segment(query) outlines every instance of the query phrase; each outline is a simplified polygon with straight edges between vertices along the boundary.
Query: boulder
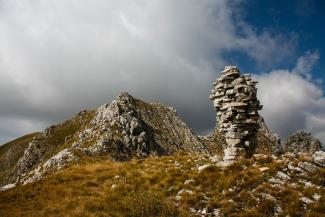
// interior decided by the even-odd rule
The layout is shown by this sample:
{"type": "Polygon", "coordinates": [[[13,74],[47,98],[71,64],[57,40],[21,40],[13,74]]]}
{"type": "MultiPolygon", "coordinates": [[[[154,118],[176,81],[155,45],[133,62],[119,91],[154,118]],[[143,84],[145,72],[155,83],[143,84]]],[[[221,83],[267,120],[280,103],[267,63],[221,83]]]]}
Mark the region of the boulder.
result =
{"type": "Polygon", "coordinates": [[[10,183],[12,184],[8,184],[4,186],[0,187],[0,191],[5,191],[15,187],[17,185],[14,183],[10,183]]]}
{"type": "Polygon", "coordinates": [[[283,172],[279,171],[277,173],[277,177],[285,181],[292,179],[289,177],[291,176],[289,176],[283,172]]]}
{"type": "Polygon", "coordinates": [[[298,167],[302,168],[304,170],[311,173],[315,172],[319,170],[319,168],[313,164],[308,162],[299,162],[298,165],[298,167]]]}
{"type": "Polygon", "coordinates": [[[324,167],[325,167],[325,152],[323,151],[317,151],[311,156],[313,157],[313,161],[318,165],[324,167]]]}
{"type": "Polygon", "coordinates": [[[210,164],[206,164],[198,167],[198,171],[201,172],[206,169],[210,167],[211,166],[213,165],[210,164]]]}

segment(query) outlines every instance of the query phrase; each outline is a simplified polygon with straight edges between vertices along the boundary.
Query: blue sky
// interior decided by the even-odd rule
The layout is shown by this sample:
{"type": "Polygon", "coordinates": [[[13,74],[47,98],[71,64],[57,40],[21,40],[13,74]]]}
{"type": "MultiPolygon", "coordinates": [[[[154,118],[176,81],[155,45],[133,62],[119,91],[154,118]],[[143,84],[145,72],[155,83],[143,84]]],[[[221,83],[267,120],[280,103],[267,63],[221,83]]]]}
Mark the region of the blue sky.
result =
{"type": "Polygon", "coordinates": [[[179,114],[191,128],[201,135],[211,132],[215,125],[215,113],[211,102],[208,98],[213,83],[225,65],[236,65],[244,72],[251,72],[259,82],[259,98],[265,107],[261,112],[271,130],[285,139],[288,135],[298,130],[308,130],[325,143],[325,90],[324,60],[325,52],[323,20],[325,12],[324,1],[285,0],[281,1],[224,0],[76,0],[12,0],[0,2],[0,144],[30,132],[41,131],[46,127],[69,118],[82,109],[95,108],[102,104],[111,102],[120,92],[126,91],[146,101],[157,101],[176,108],[179,114]]]}
{"type": "MultiPolygon", "coordinates": [[[[314,79],[325,79],[325,63],[323,59],[325,55],[325,27],[324,23],[325,19],[325,1],[319,0],[291,0],[253,1],[251,0],[242,2],[241,14],[247,22],[256,28],[257,32],[261,32],[266,29],[270,30],[276,34],[282,34],[290,36],[296,41],[292,56],[271,65],[263,65],[263,68],[268,70],[276,68],[287,68],[293,67],[296,63],[296,58],[303,55],[307,51],[317,51],[320,56],[320,60],[314,65],[312,73],[314,79]]],[[[231,58],[235,65],[240,65],[242,69],[256,73],[261,72],[261,66],[256,64],[253,60],[248,58],[245,54],[237,53],[232,53],[231,58]]],[[[323,84],[323,88],[325,88],[325,84],[323,84]]]]}
{"type": "MultiPolygon", "coordinates": [[[[325,31],[324,27],[325,13],[325,2],[320,0],[289,0],[283,1],[275,0],[273,1],[243,1],[241,10],[242,12],[241,16],[260,33],[266,30],[271,32],[276,35],[285,35],[290,41],[290,37],[294,41],[294,45],[291,51],[291,55],[281,59],[277,62],[272,62],[272,64],[256,64],[256,61],[249,58],[242,53],[231,56],[236,65],[240,65],[242,69],[258,74],[265,73],[282,69],[286,72],[291,70],[293,72],[297,64],[297,59],[305,55],[309,52],[316,54],[319,58],[310,65],[310,77],[306,79],[309,85],[314,85],[319,88],[318,91],[325,91],[325,64],[324,60],[325,52],[325,31]]],[[[279,115],[282,110],[275,108],[274,103],[266,102],[270,97],[264,99],[264,104],[268,106],[264,112],[264,116],[268,117],[272,130],[279,129],[283,132],[289,128],[289,125],[298,130],[297,126],[305,126],[300,128],[312,132],[324,142],[324,114],[325,110],[323,92],[318,97],[313,103],[309,101],[312,96],[297,98],[301,102],[297,104],[293,103],[297,108],[290,108],[287,105],[288,113],[284,112],[287,117],[294,113],[293,117],[289,118],[279,115]],[[279,123],[282,117],[285,124],[281,126],[270,121],[278,118],[279,123]],[[314,119],[316,124],[310,124],[308,119],[314,119]],[[317,104],[316,109],[308,107],[312,104],[317,104]],[[296,109],[301,106],[306,108],[302,109],[296,109]],[[310,110],[316,111],[315,113],[308,111],[310,110]]],[[[301,86],[296,91],[302,94],[308,91],[301,86]]],[[[283,98],[289,105],[293,97],[289,96],[283,98]]],[[[278,84],[273,84],[274,88],[270,88],[268,92],[274,91],[278,84]]],[[[272,73],[269,73],[268,80],[271,80],[272,73]]],[[[267,89],[260,86],[265,93],[267,89]]],[[[269,82],[264,79],[262,84],[269,82]]],[[[289,134],[290,129],[284,134],[289,134]]]]}

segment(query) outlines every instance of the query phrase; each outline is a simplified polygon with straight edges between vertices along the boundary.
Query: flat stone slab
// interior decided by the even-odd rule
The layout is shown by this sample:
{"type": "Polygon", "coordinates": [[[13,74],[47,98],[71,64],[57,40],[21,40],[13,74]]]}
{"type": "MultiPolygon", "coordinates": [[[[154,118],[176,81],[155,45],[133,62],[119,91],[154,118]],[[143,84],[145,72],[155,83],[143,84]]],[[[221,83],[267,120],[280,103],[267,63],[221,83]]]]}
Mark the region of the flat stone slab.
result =
{"type": "Polygon", "coordinates": [[[270,169],[269,167],[262,167],[258,169],[262,172],[264,172],[270,169]]]}
{"type": "Polygon", "coordinates": [[[229,103],[226,103],[222,108],[222,109],[226,109],[230,107],[243,107],[247,106],[247,103],[241,102],[233,102],[229,103]]]}

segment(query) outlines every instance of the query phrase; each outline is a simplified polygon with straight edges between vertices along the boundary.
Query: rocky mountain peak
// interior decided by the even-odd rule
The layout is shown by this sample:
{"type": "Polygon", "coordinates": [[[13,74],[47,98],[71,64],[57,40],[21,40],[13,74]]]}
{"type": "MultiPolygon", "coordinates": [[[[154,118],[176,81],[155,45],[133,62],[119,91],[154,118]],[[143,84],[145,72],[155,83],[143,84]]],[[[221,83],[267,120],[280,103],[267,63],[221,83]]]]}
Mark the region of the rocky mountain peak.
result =
{"type": "Polygon", "coordinates": [[[287,152],[297,153],[302,152],[308,153],[312,154],[317,151],[324,150],[321,143],[318,139],[314,138],[311,133],[303,131],[299,131],[289,136],[284,145],[284,150],[287,152]]]}
{"type": "Polygon", "coordinates": [[[109,104],[105,104],[101,106],[97,109],[96,115],[91,124],[95,124],[97,120],[97,122],[103,121],[103,120],[107,122],[108,121],[115,117],[128,113],[130,113],[134,112],[135,108],[135,101],[133,97],[126,92],[120,94],[109,104]]]}
{"type": "Polygon", "coordinates": [[[89,111],[83,110],[76,115],[71,119],[59,124],[51,126],[33,138],[28,145],[11,172],[9,182],[15,180],[20,183],[30,183],[41,178],[50,171],[53,172],[61,169],[72,162],[81,160],[85,156],[105,156],[113,160],[124,161],[133,158],[142,158],[151,155],[159,156],[174,153],[180,151],[207,153],[207,149],[199,140],[188,127],[177,115],[176,110],[158,103],[147,103],[137,99],[125,92],[118,95],[111,103],[100,106],[97,110],[89,111]]]}

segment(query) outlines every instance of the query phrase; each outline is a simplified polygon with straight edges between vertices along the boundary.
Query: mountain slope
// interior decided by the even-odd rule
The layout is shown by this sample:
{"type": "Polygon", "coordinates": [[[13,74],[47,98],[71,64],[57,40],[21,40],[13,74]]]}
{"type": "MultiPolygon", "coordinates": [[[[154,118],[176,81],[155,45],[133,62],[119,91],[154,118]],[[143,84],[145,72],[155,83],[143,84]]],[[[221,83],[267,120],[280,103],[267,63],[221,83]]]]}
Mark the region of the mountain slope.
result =
{"type": "Polygon", "coordinates": [[[324,202],[325,190],[325,152],[309,148],[305,146],[313,146],[311,142],[306,143],[303,148],[296,152],[283,153],[278,137],[270,132],[262,118],[257,136],[258,145],[252,158],[239,160],[226,167],[222,164],[223,151],[226,146],[224,135],[216,129],[211,135],[197,137],[177,115],[175,109],[156,103],[147,103],[133,97],[126,93],[121,93],[112,103],[102,105],[96,110],[84,110],[65,122],[49,127],[45,131],[25,136],[0,147],[0,181],[4,186],[0,188],[0,216],[165,216],[320,216],[325,212],[324,202]],[[303,150],[315,150],[304,154],[303,150]]]}
{"type": "Polygon", "coordinates": [[[41,180],[35,183],[18,186],[5,192],[0,192],[0,216],[58,216],[71,217],[81,216],[85,217],[102,216],[120,217],[125,216],[134,217],[157,216],[234,216],[238,217],[251,216],[303,216],[318,217],[323,216],[325,209],[325,170],[315,163],[317,156],[308,159],[304,157],[285,155],[278,158],[265,155],[255,155],[252,159],[242,160],[227,168],[220,168],[215,165],[215,159],[203,154],[180,153],[169,156],[157,157],[151,157],[123,162],[114,162],[101,157],[94,157],[41,180]],[[310,170],[317,167],[317,170],[310,170]]]}
{"type": "Polygon", "coordinates": [[[38,133],[31,133],[33,134],[26,135],[0,146],[0,186],[4,185],[4,184],[9,182],[13,180],[8,179],[8,176],[18,161],[23,155],[25,150],[34,137],[38,135],[38,133]]]}
{"type": "Polygon", "coordinates": [[[18,161],[14,168],[11,172],[8,179],[12,182],[18,178],[28,173],[32,170],[36,168],[40,163],[46,161],[54,155],[65,147],[69,145],[69,140],[68,138],[81,129],[89,122],[93,115],[95,111],[82,111],[76,115],[71,119],[59,124],[51,126],[41,133],[38,134],[33,137],[32,141],[30,141],[22,156],[18,161]]]}
{"type": "MultiPolygon", "coordinates": [[[[14,162],[18,162],[7,169],[5,174],[9,174],[8,178],[0,180],[3,185],[15,182],[18,178],[18,183],[26,183],[35,181],[47,174],[60,170],[72,162],[81,160],[86,156],[106,156],[114,160],[124,161],[133,158],[139,158],[146,157],[150,155],[162,155],[171,154],[180,151],[208,153],[205,147],[181,119],[177,115],[175,109],[156,103],[146,103],[133,97],[126,93],[122,93],[110,104],[106,104],[100,107],[96,110],[84,110],[80,112],[71,119],[59,124],[51,126],[41,133],[29,137],[28,144],[23,154],[17,155],[14,162]]],[[[7,153],[4,146],[3,155],[9,154],[7,153]]]]}

